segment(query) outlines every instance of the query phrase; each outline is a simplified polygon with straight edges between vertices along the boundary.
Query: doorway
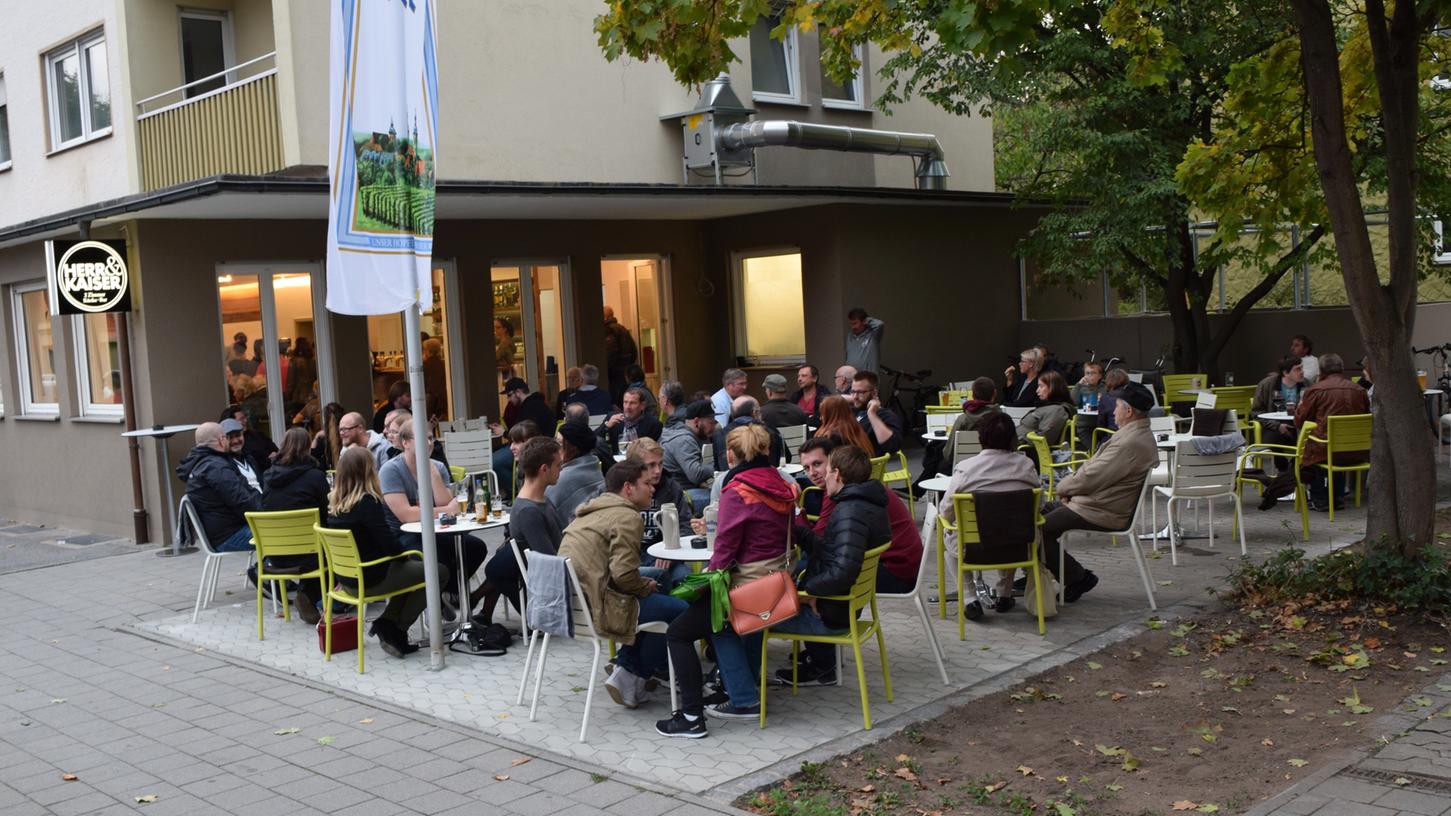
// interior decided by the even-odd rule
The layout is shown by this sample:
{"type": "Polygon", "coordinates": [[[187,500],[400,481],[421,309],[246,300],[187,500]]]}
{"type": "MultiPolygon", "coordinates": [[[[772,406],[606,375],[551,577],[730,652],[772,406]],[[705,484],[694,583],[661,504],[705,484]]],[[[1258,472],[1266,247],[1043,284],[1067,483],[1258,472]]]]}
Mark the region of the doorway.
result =
{"type": "MultiPolygon", "coordinates": [[[[427,418],[447,421],[463,415],[461,368],[453,366],[462,345],[459,323],[457,319],[458,288],[455,264],[451,261],[435,261],[432,271],[432,308],[420,315],[426,400],[414,400],[415,406],[426,405],[427,418]]],[[[367,316],[371,366],[373,408],[385,402],[389,391],[394,383],[407,378],[406,361],[406,341],[403,331],[404,320],[401,313],[367,316]]]]}
{"type": "Polygon", "coordinates": [[[334,399],[336,391],[332,365],[330,328],[326,315],[320,271],[316,265],[256,265],[222,264],[217,266],[217,288],[221,330],[222,371],[227,403],[238,403],[247,410],[253,429],[280,444],[285,431],[294,424],[317,430],[321,406],[334,399]]]}
{"type": "MultiPolygon", "coordinates": [[[[492,329],[496,363],[496,378],[500,388],[507,378],[516,376],[525,380],[532,391],[540,391],[552,405],[563,386],[565,371],[574,361],[574,326],[563,317],[572,313],[570,272],[567,260],[499,260],[490,265],[494,321],[492,329]]],[[[500,395],[500,415],[507,400],[500,395]]]]}
{"type": "Polygon", "coordinates": [[[601,272],[603,304],[613,310],[616,318],[633,336],[638,350],[636,363],[643,370],[645,383],[653,395],[658,392],[663,380],[675,379],[674,345],[670,325],[670,286],[668,257],[661,255],[607,256],[601,259],[601,272]]]}

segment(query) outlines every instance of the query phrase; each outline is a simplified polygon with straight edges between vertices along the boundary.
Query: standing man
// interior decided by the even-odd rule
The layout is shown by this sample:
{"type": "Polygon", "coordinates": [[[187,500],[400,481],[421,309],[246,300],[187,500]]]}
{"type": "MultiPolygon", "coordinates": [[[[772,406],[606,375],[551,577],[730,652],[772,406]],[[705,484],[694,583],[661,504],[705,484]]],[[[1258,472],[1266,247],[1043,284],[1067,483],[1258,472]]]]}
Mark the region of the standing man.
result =
{"type": "MultiPolygon", "coordinates": [[[[186,494],[201,523],[208,540],[218,552],[244,551],[251,548],[251,532],[243,514],[261,509],[261,491],[249,484],[232,459],[229,442],[222,424],[209,422],[199,425],[195,432],[195,446],[176,468],[177,476],[186,482],[186,494]]],[[[240,442],[240,427],[235,432],[240,442]]],[[[227,420],[232,425],[240,424],[233,420],[227,420]]]]}
{"type": "Polygon", "coordinates": [[[900,452],[903,446],[902,422],[894,413],[881,405],[878,394],[878,377],[873,371],[860,371],[854,377],[851,390],[851,399],[857,415],[858,422],[873,444],[875,450],[869,454],[873,457],[900,452]]]}
{"type": "Polygon", "coordinates": [[[447,379],[445,362],[443,358],[443,344],[440,339],[432,337],[422,343],[423,358],[422,363],[424,375],[426,399],[426,408],[429,418],[443,417],[447,414],[448,398],[446,383],[447,379]]]}
{"type": "Polygon", "coordinates": [[[1313,384],[1318,381],[1321,371],[1319,363],[1313,352],[1313,344],[1309,337],[1302,334],[1297,334],[1292,338],[1289,355],[1300,359],[1305,384],[1313,384]]]}
{"type": "Polygon", "coordinates": [[[622,403],[622,411],[611,416],[599,427],[596,433],[605,443],[612,456],[623,444],[628,444],[640,438],[647,438],[658,441],[662,433],[662,427],[658,419],[647,410],[648,394],[643,388],[631,387],[624,392],[622,403]]]}
{"type": "Polygon", "coordinates": [[[491,453],[491,466],[501,490],[506,492],[506,498],[512,491],[512,481],[515,458],[513,448],[506,438],[510,430],[526,421],[532,422],[538,434],[553,426],[554,414],[543,395],[538,392],[530,393],[527,383],[522,378],[514,377],[505,382],[502,393],[507,399],[507,407],[505,411],[504,424],[490,423],[489,428],[495,440],[501,441],[501,445],[491,453]]]}
{"type": "Polygon", "coordinates": [[[714,472],[713,462],[705,462],[702,457],[702,444],[712,438],[717,426],[711,404],[703,399],[686,405],[681,423],[672,422],[664,431],[660,441],[664,450],[663,469],[690,497],[697,513],[701,512],[709,502],[714,472]]]}
{"type": "Polygon", "coordinates": [[[744,371],[738,368],[729,368],[722,374],[722,388],[711,396],[710,401],[717,424],[724,425],[729,421],[733,401],[744,393],[747,387],[748,379],[744,371]]]}
{"type": "Polygon", "coordinates": [[[789,400],[794,403],[807,415],[809,424],[819,424],[819,406],[822,399],[834,393],[829,387],[819,384],[819,371],[815,365],[807,364],[799,368],[797,374],[797,390],[790,395],[789,400]]]}
{"type": "Polygon", "coordinates": [[[608,306],[603,307],[604,329],[604,340],[610,391],[613,404],[621,404],[624,392],[629,383],[628,369],[637,362],[638,351],[636,343],[628,329],[617,321],[612,307],[608,306]]]}
{"type": "Polygon", "coordinates": [[[845,362],[859,371],[877,372],[878,368],[884,324],[882,320],[870,317],[862,307],[855,307],[847,313],[848,332],[846,338],[845,362]]]}
{"type": "MultiPolygon", "coordinates": [[[[808,424],[808,412],[801,407],[798,400],[787,400],[787,382],[784,376],[777,374],[771,374],[764,379],[763,388],[768,399],[760,408],[760,416],[763,422],[773,429],[808,424]]],[[[813,390],[820,392],[815,387],[813,382],[813,390]]],[[[800,370],[805,371],[806,366],[800,370]]]]}

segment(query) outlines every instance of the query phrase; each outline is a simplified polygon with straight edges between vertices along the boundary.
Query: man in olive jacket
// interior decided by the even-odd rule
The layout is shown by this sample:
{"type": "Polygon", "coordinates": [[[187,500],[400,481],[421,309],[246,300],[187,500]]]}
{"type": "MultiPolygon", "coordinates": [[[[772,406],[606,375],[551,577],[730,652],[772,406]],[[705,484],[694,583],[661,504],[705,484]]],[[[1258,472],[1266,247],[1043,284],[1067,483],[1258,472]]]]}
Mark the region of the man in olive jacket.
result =
{"type": "Polygon", "coordinates": [[[1157,446],[1149,427],[1147,414],[1154,406],[1154,398],[1143,385],[1131,383],[1116,393],[1115,418],[1119,430],[1097,449],[1094,455],[1075,472],[1058,483],[1056,492],[1060,502],[1047,504],[1042,532],[1047,566],[1064,585],[1064,600],[1071,604],[1097,584],[1097,576],[1086,569],[1070,555],[1064,554],[1064,575],[1057,574],[1061,535],[1070,530],[1122,530],[1134,515],[1145,478],[1158,462],[1157,446]]]}
{"type": "Polygon", "coordinates": [[[596,632],[623,644],[617,652],[616,668],[606,682],[606,689],[615,703],[633,708],[648,700],[644,682],[653,675],[666,669],[666,646],[663,634],[636,634],[638,623],[672,620],[687,608],[686,602],[659,591],[655,581],[640,575],[640,549],[644,528],[641,511],[650,508],[654,487],[648,480],[643,463],[629,458],[612,467],[605,481],[605,492],[579,507],[574,521],[565,529],[559,555],[570,560],[589,606],[596,632]]]}

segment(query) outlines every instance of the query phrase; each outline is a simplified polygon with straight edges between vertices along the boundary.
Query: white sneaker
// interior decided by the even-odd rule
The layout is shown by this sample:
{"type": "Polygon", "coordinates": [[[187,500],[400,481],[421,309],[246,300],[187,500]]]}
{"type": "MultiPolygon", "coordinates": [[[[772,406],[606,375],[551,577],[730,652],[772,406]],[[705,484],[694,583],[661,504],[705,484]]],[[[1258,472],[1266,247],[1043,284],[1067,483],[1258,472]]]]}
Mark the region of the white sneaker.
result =
{"type": "Polygon", "coordinates": [[[638,696],[640,687],[639,678],[622,668],[617,668],[605,682],[606,690],[613,701],[617,704],[632,709],[636,708],[639,704],[638,696]]]}

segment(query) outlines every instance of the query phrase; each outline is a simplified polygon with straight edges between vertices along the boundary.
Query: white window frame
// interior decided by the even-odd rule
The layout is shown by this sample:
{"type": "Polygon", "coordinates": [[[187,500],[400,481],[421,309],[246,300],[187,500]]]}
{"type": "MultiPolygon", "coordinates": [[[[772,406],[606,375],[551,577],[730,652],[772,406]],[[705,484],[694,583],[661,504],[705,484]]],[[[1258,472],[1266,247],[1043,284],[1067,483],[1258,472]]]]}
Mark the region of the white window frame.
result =
{"type": "MultiPolygon", "coordinates": [[[[799,246],[780,246],[731,252],[732,331],[737,355],[745,355],[748,346],[746,332],[744,289],[744,271],[745,261],[755,258],[773,257],[794,254],[802,257],[802,268],[803,304],[805,299],[805,271],[804,254],[799,246]]],[[[803,331],[803,346],[801,356],[772,356],[752,358],[752,366],[800,366],[806,363],[805,337],[803,331]]]]}
{"type": "Polygon", "coordinates": [[[85,323],[86,315],[73,315],[71,321],[71,336],[73,351],[73,360],[80,415],[111,418],[124,416],[124,405],[120,403],[107,403],[94,401],[90,383],[89,345],[86,338],[85,323]]]}
{"type": "MultiPolygon", "coordinates": [[[[182,7],[178,9],[178,23],[177,27],[179,70],[183,85],[196,80],[187,78],[185,74],[185,49],[182,21],[189,18],[221,22],[224,70],[226,70],[223,87],[237,83],[237,73],[232,70],[236,65],[232,16],[230,11],[182,7]]],[[[183,90],[183,98],[188,100],[187,92],[183,90]]]]}
{"type": "Polygon", "coordinates": [[[1451,246],[1449,246],[1443,231],[1443,220],[1438,218],[1433,221],[1433,227],[1436,239],[1435,244],[1436,248],[1432,259],[1434,264],[1441,265],[1451,264],[1451,246]]]}
{"type": "Polygon", "coordinates": [[[0,110],[5,110],[7,114],[4,124],[0,126],[0,135],[7,146],[8,155],[0,158],[0,172],[6,171],[11,168],[13,159],[13,143],[9,136],[8,125],[8,98],[6,84],[6,74],[0,70],[0,110]]]}
{"type": "MultiPolygon", "coordinates": [[[[45,86],[50,127],[51,153],[110,135],[113,129],[112,125],[94,130],[91,123],[90,76],[85,51],[96,44],[107,45],[105,33],[103,28],[85,34],[46,54],[44,58],[45,86]],[[54,69],[55,62],[72,55],[76,56],[78,63],[78,88],[80,95],[81,135],[66,141],[60,141],[60,103],[54,69]]],[[[110,75],[110,48],[106,47],[108,86],[110,75]]],[[[114,124],[115,110],[113,105],[111,118],[114,124]]]]}
{"type": "MultiPolygon", "coordinates": [[[[36,291],[46,292],[48,288],[44,280],[11,286],[11,300],[13,319],[13,342],[17,367],[16,371],[20,390],[18,402],[23,416],[58,417],[60,412],[59,393],[56,402],[50,403],[34,402],[31,390],[29,351],[29,342],[23,296],[36,291]]],[[[54,320],[47,311],[47,317],[51,322],[53,345],[57,339],[54,320]]],[[[55,372],[58,385],[60,380],[60,372],[55,372]]]]}
{"type": "MultiPolygon", "coordinates": [[[[752,99],[759,102],[798,105],[802,104],[801,85],[801,72],[799,62],[799,32],[797,26],[793,25],[788,28],[787,36],[780,42],[771,37],[772,43],[784,49],[785,63],[788,85],[791,91],[787,94],[758,91],[755,88],[755,65],[752,61],[752,99]]],[[[764,19],[774,19],[773,14],[764,19]]]]}
{"type": "Polygon", "coordinates": [[[856,99],[852,100],[830,98],[826,96],[824,86],[822,92],[821,104],[825,108],[848,110],[869,110],[865,97],[865,86],[864,77],[866,66],[865,49],[859,44],[853,47],[854,54],[859,64],[851,82],[844,86],[852,89],[856,99]]]}

